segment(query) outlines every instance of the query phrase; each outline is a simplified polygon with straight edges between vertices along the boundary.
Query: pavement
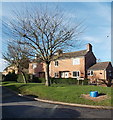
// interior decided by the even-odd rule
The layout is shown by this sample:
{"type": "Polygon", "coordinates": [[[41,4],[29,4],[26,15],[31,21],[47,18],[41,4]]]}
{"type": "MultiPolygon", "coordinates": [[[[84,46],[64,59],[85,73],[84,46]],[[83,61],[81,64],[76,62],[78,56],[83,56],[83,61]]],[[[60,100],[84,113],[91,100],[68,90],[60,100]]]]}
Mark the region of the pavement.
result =
{"type": "Polygon", "coordinates": [[[1,116],[3,120],[8,118],[12,119],[16,118],[14,119],[20,118],[20,119],[24,118],[28,119],[47,118],[45,119],[50,118],[48,119],[53,118],[72,118],[97,118],[101,119],[100,118],[107,120],[107,119],[111,120],[112,119],[111,116],[113,112],[109,109],[95,109],[83,107],[78,107],[65,105],[55,104],[47,103],[30,99],[28,98],[22,97],[24,96],[19,96],[5,88],[1,86],[0,85],[0,90],[2,87],[2,94],[0,94],[0,99],[1,97],[2,101],[0,101],[0,107],[2,107],[2,116],[1,116]]]}

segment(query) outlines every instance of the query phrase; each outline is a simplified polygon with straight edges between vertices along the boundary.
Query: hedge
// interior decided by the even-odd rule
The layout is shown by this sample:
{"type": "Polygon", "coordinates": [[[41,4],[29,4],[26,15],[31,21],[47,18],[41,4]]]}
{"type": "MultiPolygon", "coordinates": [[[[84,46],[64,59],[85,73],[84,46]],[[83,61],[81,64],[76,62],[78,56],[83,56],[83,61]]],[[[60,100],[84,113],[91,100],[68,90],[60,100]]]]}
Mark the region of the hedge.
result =
{"type": "Polygon", "coordinates": [[[16,72],[11,72],[13,73],[9,72],[6,76],[3,76],[3,81],[17,81],[18,76],[16,76],[18,75],[14,73],[16,72]]]}
{"type": "MultiPolygon", "coordinates": [[[[75,78],[50,78],[51,85],[52,84],[78,84],[78,80],[75,78]]],[[[18,74],[18,75],[13,72],[14,73],[10,73],[8,74],[4,77],[4,81],[16,81],[22,83],[24,82],[22,74],[18,74]]],[[[29,74],[25,74],[26,80],[28,82],[44,83],[45,83],[45,78],[39,78],[34,75],[29,74]]],[[[88,84],[88,79],[83,80],[85,81],[80,80],[79,83],[80,84],[84,83],[82,84],[86,85],[88,84]]]]}
{"type": "Polygon", "coordinates": [[[29,73],[29,78],[31,78],[27,81],[32,82],[41,83],[45,83],[45,78],[39,78],[34,75],[30,74],[29,73]]]}
{"type": "MultiPolygon", "coordinates": [[[[75,78],[51,78],[51,83],[54,84],[78,84],[78,80],[75,78]]],[[[82,81],[84,85],[87,85],[88,83],[88,79],[83,80],[85,81],[80,80],[79,83],[80,84],[82,84],[82,81]]]]}
{"type": "MultiPolygon", "coordinates": [[[[18,74],[17,82],[24,83],[24,80],[22,74],[18,74]]],[[[29,74],[25,74],[26,80],[28,83],[30,78],[29,75],[29,74]]]]}

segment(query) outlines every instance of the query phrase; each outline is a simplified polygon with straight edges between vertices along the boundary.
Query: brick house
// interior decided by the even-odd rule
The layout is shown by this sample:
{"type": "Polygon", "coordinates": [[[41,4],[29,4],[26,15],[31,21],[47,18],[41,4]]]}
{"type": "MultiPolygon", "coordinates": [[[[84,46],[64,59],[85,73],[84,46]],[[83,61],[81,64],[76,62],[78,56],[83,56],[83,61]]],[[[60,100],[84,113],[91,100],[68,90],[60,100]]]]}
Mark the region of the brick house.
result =
{"type": "Polygon", "coordinates": [[[38,77],[43,78],[45,77],[45,73],[46,69],[45,67],[45,63],[42,62],[38,63],[34,61],[30,63],[29,64],[29,74],[32,74],[38,77]]]}
{"type": "Polygon", "coordinates": [[[17,75],[18,71],[18,68],[15,66],[9,66],[5,68],[2,73],[3,75],[7,75],[10,71],[11,74],[14,70],[17,75]]]}
{"type": "MultiPolygon", "coordinates": [[[[64,78],[87,78],[87,70],[92,66],[95,64],[96,64],[96,59],[95,55],[94,55],[92,50],[92,46],[91,44],[87,44],[87,48],[88,49],[79,51],[66,53],[61,52],[61,51],[56,54],[55,56],[58,56],[58,59],[55,61],[51,61],[50,68],[50,77],[61,78],[59,77],[64,78]]],[[[44,77],[45,75],[45,64],[43,62],[39,63],[33,62],[29,64],[29,72],[30,74],[34,74],[38,77],[44,77]]]]}
{"type": "Polygon", "coordinates": [[[113,79],[113,68],[111,62],[100,62],[98,63],[97,63],[92,66],[88,69],[88,77],[92,83],[94,82],[98,82],[96,81],[100,79],[103,80],[113,79]]]}

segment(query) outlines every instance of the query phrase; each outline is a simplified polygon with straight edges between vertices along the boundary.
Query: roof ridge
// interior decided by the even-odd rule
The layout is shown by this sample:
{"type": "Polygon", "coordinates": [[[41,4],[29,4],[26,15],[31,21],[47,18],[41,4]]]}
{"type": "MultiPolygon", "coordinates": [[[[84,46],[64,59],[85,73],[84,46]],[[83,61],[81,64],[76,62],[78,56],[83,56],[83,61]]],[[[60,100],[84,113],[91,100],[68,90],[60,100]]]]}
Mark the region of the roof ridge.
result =
{"type": "Polygon", "coordinates": [[[70,53],[68,54],[73,53],[84,51],[88,51],[86,50],[79,50],[81,51],[76,51],[72,52],[62,53],[64,54],[70,53]]]}
{"type": "Polygon", "coordinates": [[[89,70],[95,70],[106,69],[110,62],[100,62],[98,63],[97,63],[90,67],[89,70]]]}
{"type": "MultiPolygon", "coordinates": [[[[97,62],[100,63],[111,63],[111,61],[107,61],[105,62],[97,62]]],[[[96,62],[96,64],[97,64],[97,63],[96,62]]]]}

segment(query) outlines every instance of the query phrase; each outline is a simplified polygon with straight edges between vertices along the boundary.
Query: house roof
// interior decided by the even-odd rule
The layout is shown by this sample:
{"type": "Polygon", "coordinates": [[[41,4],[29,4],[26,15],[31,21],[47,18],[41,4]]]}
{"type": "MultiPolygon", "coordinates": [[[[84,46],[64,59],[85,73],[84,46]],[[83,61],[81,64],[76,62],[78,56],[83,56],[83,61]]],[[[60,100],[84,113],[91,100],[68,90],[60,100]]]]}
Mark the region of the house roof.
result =
{"type": "Polygon", "coordinates": [[[78,51],[66,53],[61,53],[58,58],[58,59],[63,58],[67,58],[76,57],[85,56],[87,54],[87,50],[80,50],[82,51],[78,51]]]}
{"type": "Polygon", "coordinates": [[[107,68],[110,62],[100,62],[98,63],[97,63],[90,67],[88,70],[103,70],[107,68]]]}

